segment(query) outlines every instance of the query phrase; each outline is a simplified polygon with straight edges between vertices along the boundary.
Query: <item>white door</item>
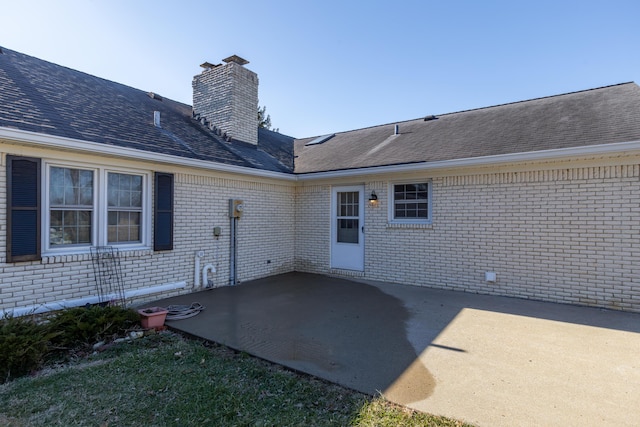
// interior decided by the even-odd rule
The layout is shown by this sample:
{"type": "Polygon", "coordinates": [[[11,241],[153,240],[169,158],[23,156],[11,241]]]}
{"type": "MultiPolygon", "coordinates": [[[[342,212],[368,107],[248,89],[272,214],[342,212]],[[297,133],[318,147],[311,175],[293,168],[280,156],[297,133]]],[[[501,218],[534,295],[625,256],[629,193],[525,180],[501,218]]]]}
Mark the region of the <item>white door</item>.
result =
{"type": "Polygon", "coordinates": [[[331,268],[364,271],[364,186],[349,186],[347,187],[333,187],[332,192],[332,201],[331,206],[332,214],[332,223],[331,232],[332,236],[331,253],[331,268]]]}

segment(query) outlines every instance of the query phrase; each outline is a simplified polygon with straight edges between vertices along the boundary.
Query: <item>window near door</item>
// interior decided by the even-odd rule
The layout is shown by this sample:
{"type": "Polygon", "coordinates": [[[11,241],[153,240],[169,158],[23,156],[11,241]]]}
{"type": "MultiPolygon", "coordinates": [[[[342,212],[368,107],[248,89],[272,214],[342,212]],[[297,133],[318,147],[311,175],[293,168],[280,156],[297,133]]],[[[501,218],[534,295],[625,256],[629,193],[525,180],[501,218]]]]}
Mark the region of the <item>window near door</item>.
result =
{"type": "Polygon", "coordinates": [[[402,223],[431,223],[431,186],[430,182],[413,182],[411,183],[396,183],[391,185],[391,189],[392,201],[390,205],[391,213],[390,211],[391,222],[402,223]]]}

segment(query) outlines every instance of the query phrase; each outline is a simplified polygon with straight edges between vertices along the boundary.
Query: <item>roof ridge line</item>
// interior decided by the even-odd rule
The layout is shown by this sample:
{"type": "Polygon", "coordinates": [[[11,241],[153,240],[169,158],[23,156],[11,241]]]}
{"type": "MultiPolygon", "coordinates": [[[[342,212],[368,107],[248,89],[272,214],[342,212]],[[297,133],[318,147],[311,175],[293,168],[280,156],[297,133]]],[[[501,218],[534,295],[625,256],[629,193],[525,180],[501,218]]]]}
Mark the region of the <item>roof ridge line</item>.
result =
{"type": "MultiPolygon", "coordinates": [[[[592,88],[573,91],[569,92],[522,100],[509,102],[487,106],[455,111],[446,113],[435,114],[435,118],[456,114],[482,110],[499,107],[552,98],[597,90],[636,83],[633,81],[619,83],[592,88]]],[[[424,120],[424,116],[416,118],[390,122],[388,123],[363,127],[344,131],[334,132],[336,135],[340,134],[344,134],[394,125],[424,120]]],[[[302,138],[296,138],[296,140],[310,140],[321,135],[302,138]]]]}
{"type": "MultiPolygon", "coordinates": [[[[440,116],[456,114],[466,112],[475,111],[505,106],[540,100],[554,98],[573,94],[582,93],[610,88],[612,87],[626,85],[635,83],[633,81],[625,82],[598,87],[586,89],[579,90],[563,93],[527,99],[516,101],[509,102],[498,104],[482,107],[474,108],[463,110],[440,114],[440,116]]],[[[418,118],[413,120],[419,120],[418,118]]]]}
{"type": "MultiPolygon", "coordinates": [[[[9,49],[3,46],[0,46],[4,53],[10,52],[10,53],[24,56],[34,60],[39,61],[77,73],[109,83],[130,89],[148,95],[149,92],[160,94],[155,91],[147,91],[131,86],[131,85],[119,82],[84,71],[59,64],[50,60],[40,58],[33,55],[22,52],[9,49]]],[[[188,107],[192,107],[192,105],[163,96],[162,95],[163,100],[172,102],[183,105],[188,107]]]]}

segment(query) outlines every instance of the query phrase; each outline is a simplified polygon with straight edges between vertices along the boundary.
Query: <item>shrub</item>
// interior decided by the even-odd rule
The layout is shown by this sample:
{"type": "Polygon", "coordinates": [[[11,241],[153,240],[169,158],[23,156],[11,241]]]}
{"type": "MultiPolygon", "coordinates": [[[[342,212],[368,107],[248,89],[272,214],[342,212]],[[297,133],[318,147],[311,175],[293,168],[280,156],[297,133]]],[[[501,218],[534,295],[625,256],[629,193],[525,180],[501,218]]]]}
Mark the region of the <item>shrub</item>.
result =
{"type": "Polygon", "coordinates": [[[0,383],[32,372],[41,367],[44,357],[48,353],[50,340],[54,338],[56,333],[51,331],[46,325],[40,324],[30,317],[16,317],[6,316],[0,320],[0,383]]]}
{"type": "Polygon", "coordinates": [[[37,322],[33,316],[15,317],[7,316],[0,319],[0,384],[7,381],[32,372],[42,367],[46,357],[62,350],[74,350],[89,346],[99,341],[108,341],[122,335],[128,330],[134,328],[139,322],[139,316],[135,311],[118,307],[91,306],[86,308],[73,308],[50,314],[37,322]]]}
{"type": "Polygon", "coordinates": [[[108,341],[122,335],[139,323],[139,315],[135,311],[115,306],[91,306],[68,309],[57,313],[49,319],[49,329],[60,332],[53,340],[52,344],[57,347],[72,348],[87,346],[100,341],[108,341]]]}

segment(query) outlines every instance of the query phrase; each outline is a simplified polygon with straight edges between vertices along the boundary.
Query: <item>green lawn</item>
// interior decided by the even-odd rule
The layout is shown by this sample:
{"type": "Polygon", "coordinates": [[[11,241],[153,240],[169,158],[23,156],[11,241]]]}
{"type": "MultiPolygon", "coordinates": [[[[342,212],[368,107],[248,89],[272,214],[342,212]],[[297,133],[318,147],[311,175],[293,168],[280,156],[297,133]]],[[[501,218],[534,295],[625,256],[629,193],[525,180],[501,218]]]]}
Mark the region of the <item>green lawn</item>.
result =
{"type": "Polygon", "coordinates": [[[107,350],[59,367],[49,368],[31,377],[24,377],[0,386],[0,425],[19,426],[272,426],[464,426],[461,422],[412,411],[311,377],[298,374],[243,354],[239,354],[221,346],[213,346],[183,338],[177,334],[165,332],[113,346],[107,350]]]}

